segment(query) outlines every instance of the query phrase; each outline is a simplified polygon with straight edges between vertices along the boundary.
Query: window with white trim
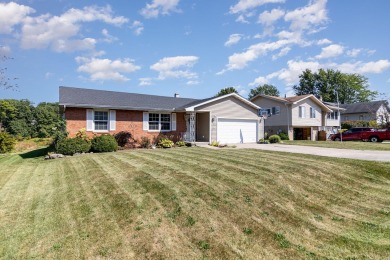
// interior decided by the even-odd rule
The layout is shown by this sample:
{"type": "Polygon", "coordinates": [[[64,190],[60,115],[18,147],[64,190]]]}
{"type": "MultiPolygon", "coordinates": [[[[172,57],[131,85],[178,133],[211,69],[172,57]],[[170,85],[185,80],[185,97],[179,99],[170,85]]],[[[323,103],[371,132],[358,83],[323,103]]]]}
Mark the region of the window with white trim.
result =
{"type": "Polygon", "coordinates": [[[305,118],[305,107],[303,106],[299,106],[299,118],[305,118]]]}
{"type": "Polygon", "coordinates": [[[338,120],[338,112],[336,111],[337,112],[333,112],[327,113],[327,119],[336,120],[338,120]]]}
{"type": "Polygon", "coordinates": [[[109,121],[108,111],[94,111],[94,130],[99,131],[108,131],[109,121]]]}
{"type": "Polygon", "coordinates": [[[312,107],[310,107],[310,118],[316,118],[316,113],[314,112],[316,112],[314,108],[312,107]]]}
{"type": "Polygon", "coordinates": [[[171,116],[170,114],[150,113],[149,114],[149,122],[148,120],[149,126],[149,130],[164,131],[170,131],[171,129],[171,116]]]}

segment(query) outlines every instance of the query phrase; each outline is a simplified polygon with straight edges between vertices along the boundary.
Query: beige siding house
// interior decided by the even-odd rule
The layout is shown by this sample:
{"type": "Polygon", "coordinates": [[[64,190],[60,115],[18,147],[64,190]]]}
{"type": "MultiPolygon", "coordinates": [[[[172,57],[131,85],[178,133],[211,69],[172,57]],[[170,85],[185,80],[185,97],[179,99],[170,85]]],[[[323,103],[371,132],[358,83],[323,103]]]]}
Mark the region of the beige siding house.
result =
{"type": "Polygon", "coordinates": [[[327,106],[313,95],[294,96],[285,98],[263,95],[257,95],[251,99],[251,101],[262,108],[262,111],[267,111],[268,116],[264,123],[265,132],[269,135],[276,134],[283,132],[287,134],[291,140],[318,140],[318,131],[333,127],[335,124],[336,128],[339,124],[338,119],[329,120],[327,117],[329,113],[335,112],[327,106]]]}
{"type": "MultiPolygon", "coordinates": [[[[213,98],[186,108],[185,109],[189,115],[193,111],[195,114],[196,136],[195,140],[201,142],[211,142],[216,141],[222,143],[254,143],[258,141],[262,134],[261,120],[258,115],[259,107],[253,103],[234,93],[223,96],[214,98],[213,98]]],[[[189,116],[187,123],[190,124],[189,116]]],[[[189,132],[185,135],[188,136],[189,132]]]]}

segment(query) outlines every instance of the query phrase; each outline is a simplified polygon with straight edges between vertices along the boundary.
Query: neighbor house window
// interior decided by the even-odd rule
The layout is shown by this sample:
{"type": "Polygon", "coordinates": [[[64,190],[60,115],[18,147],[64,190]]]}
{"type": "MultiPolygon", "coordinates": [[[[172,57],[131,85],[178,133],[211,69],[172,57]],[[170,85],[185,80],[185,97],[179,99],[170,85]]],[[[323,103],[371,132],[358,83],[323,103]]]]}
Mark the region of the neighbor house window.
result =
{"type": "Polygon", "coordinates": [[[338,120],[338,112],[332,112],[327,114],[327,119],[336,120],[338,120]]]}
{"type": "Polygon", "coordinates": [[[299,106],[299,117],[301,118],[305,118],[305,107],[303,106],[299,106]]]}
{"type": "Polygon", "coordinates": [[[169,114],[149,113],[149,130],[153,130],[170,131],[171,129],[171,115],[169,114]]]}
{"type": "Polygon", "coordinates": [[[310,107],[310,118],[316,118],[316,116],[315,109],[312,107],[310,107]]]}
{"type": "Polygon", "coordinates": [[[94,111],[94,130],[103,130],[108,131],[108,124],[109,126],[108,119],[108,111],[94,111]]]}
{"type": "Polygon", "coordinates": [[[272,115],[279,115],[280,113],[280,106],[275,106],[277,107],[272,107],[272,115]]]}

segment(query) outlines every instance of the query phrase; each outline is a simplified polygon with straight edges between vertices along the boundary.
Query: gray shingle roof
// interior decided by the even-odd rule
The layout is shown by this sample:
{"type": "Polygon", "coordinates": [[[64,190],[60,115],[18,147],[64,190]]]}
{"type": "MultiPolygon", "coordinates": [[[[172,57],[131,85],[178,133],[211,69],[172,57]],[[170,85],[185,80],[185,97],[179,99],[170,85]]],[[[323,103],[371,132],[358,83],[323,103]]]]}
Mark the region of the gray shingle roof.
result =
{"type": "Polygon", "coordinates": [[[65,87],[61,86],[59,89],[59,104],[74,107],[89,107],[112,108],[120,109],[141,110],[150,110],[171,111],[181,109],[190,105],[203,102],[205,100],[196,99],[168,97],[164,96],[150,95],[130,93],[109,91],[88,89],[69,87],[65,87]]]}
{"type": "Polygon", "coordinates": [[[347,110],[343,112],[344,114],[363,113],[375,113],[379,109],[382,104],[386,106],[387,102],[386,100],[381,100],[379,101],[363,102],[351,104],[340,104],[340,107],[344,108],[347,110]]]}

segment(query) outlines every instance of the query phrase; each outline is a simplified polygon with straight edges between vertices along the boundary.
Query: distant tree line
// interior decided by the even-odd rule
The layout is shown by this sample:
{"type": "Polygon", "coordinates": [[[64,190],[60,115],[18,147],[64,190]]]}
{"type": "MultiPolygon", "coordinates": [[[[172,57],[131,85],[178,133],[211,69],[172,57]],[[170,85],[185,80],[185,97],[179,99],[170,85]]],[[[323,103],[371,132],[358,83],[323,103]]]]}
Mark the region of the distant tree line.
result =
{"type": "Polygon", "coordinates": [[[65,120],[60,116],[58,103],[50,103],[44,102],[40,103],[35,107],[31,101],[24,99],[20,100],[8,99],[0,100],[0,126],[2,130],[20,139],[23,138],[31,138],[38,137],[42,138],[55,136],[59,132],[65,132],[65,120]]]}
{"type": "MultiPolygon", "coordinates": [[[[322,97],[323,101],[343,104],[347,104],[359,102],[365,102],[374,100],[379,94],[377,91],[373,91],[369,89],[368,78],[356,73],[351,74],[347,73],[343,73],[337,70],[329,69],[319,69],[317,73],[307,69],[299,75],[299,84],[293,86],[294,95],[301,95],[312,94],[318,98],[322,97]]],[[[259,94],[273,96],[280,96],[280,93],[277,87],[269,84],[262,84],[250,90],[248,97],[250,99],[259,94]]],[[[232,93],[239,93],[234,87],[228,87],[220,90],[215,96],[220,96],[232,93]]]]}

